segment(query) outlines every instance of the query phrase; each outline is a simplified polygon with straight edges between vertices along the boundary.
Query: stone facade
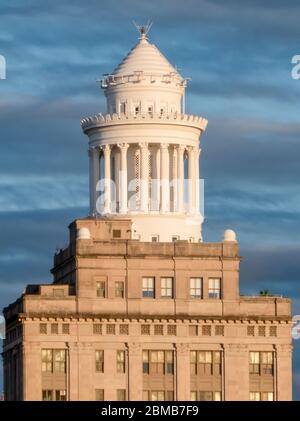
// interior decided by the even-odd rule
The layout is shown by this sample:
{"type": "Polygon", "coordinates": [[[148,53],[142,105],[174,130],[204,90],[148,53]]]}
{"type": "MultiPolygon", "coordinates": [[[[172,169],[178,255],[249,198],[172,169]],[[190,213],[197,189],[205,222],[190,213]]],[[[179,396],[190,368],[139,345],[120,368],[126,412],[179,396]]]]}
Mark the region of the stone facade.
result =
{"type": "Polygon", "coordinates": [[[278,297],[246,297],[239,294],[239,258],[237,242],[224,241],[220,243],[189,243],[185,241],[170,243],[157,243],[143,242],[129,239],[131,220],[98,219],[88,218],[74,221],[70,226],[70,244],[54,256],[53,284],[28,286],[20,299],[5,309],[7,324],[7,337],[4,347],[5,399],[35,400],[50,399],[91,400],[99,399],[112,400],[124,399],[129,400],[173,399],[177,400],[204,399],[241,400],[258,399],[291,400],[291,300],[278,297]],[[210,279],[220,279],[220,290],[211,288],[210,279]],[[91,238],[80,238],[83,227],[88,230],[91,238]],[[201,279],[198,290],[191,279],[201,279]],[[144,283],[143,279],[153,279],[153,286],[144,283]],[[165,287],[164,279],[171,279],[170,285],[165,287]]]}

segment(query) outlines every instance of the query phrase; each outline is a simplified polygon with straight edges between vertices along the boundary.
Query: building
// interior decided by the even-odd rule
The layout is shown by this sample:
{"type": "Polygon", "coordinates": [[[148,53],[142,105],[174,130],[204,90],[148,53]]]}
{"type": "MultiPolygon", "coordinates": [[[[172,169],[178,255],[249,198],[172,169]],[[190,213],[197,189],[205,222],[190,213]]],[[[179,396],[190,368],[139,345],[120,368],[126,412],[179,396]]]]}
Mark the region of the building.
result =
{"type": "Polygon", "coordinates": [[[141,28],[138,43],[115,70],[103,79],[102,84],[107,100],[107,114],[83,119],[82,127],[89,140],[90,178],[90,216],[73,221],[69,227],[69,246],[54,254],[53,284],[28,285],[20,298],[4,310],[7,326],[7,334],[3,351],[5,396],[9,400],[291,400],[291,303],[289,299],[271,296],[247,297],[239,294],[239,269],[240,259],[235,232],[226,229],[220,243],[207,243],[202,241],[201,190],[199,184],[199,138],[205,130],[207,122],[204,118],[185,114],[184,99],[186,81],[147,38],[145,28],[141,28]]]}

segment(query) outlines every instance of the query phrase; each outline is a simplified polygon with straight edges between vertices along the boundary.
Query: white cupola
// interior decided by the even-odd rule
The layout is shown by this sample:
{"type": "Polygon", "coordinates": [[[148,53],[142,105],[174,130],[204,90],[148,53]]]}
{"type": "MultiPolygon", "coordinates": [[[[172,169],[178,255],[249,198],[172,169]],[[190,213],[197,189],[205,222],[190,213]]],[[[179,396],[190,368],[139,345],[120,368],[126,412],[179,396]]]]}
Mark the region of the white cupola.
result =
{"type": "Polygon", "coordinates": [[[201,230],[203,217],[200,211],[201,206],[199,158],[200,154],[200,137],[207,125],[207,120],[199,116],[188,115],[183,112],[183,101],[186,81],[159,51],[146,37],[145,28],[141,27],[139,41],[135,46],[111,74],[107,74],[101,82],[107,101],[107,113],[83,119],[81,123],[84,133],[89,137],[90,177],[90,213],[91,217],[130,218],[135,226],[135,237],[143,241],[164,241],[187,240],[193,242],[202,240],[201,230]]]}

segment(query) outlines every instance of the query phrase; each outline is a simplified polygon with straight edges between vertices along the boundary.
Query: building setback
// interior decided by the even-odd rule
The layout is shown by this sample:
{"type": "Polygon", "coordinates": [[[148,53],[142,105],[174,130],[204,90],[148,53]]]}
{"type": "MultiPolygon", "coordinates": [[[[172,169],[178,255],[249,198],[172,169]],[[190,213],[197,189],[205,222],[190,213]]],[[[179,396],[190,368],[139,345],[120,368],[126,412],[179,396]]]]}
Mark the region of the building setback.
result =
{"type": "Polygon", "coordinates": [[[207,243],[202,240],[203,206],[199,169],[200,139],[208,124],[204,118],[185,114],[184,94],[187,82],[147,38],[147,28],[141,27],[139,41],[116,69],[101,81],[107,101],[107,114],[82,119],[82,128],[89,140],[90,180],[90,212],[88,217],[76,220],[69,225],[69,245],[54,254],[53,284],[28,285],[20,298],[5,308],[6,334],[3,351],[5,400],[194,400],[291,400],[291,300],[286,298],[271,296],[241,296],[239,290],[239,269],[240,259],[235,232],[226,229],[221,243],[207,243]]]}

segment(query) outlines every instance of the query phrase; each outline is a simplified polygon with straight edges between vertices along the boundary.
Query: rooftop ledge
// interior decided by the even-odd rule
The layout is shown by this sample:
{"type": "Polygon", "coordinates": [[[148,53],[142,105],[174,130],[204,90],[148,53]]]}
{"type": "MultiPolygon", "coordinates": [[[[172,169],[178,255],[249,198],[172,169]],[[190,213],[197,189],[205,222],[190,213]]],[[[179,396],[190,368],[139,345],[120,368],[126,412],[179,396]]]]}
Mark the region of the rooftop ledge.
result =
{"type": "Polygon", "coordinates": [[[203,131],[206,129],[208,121],[204,118],[200,116],[179,113],[173,112],[175,113],[150,113],[128,114],[109,114],[103,115],[100,113],[94,116],[83,118],[81,121],[81,126],[84,131],[95,127],[125,124],[159,123],[162,124],[174,124],[182,126],[188,126],[195,127],[203,131]]]}

